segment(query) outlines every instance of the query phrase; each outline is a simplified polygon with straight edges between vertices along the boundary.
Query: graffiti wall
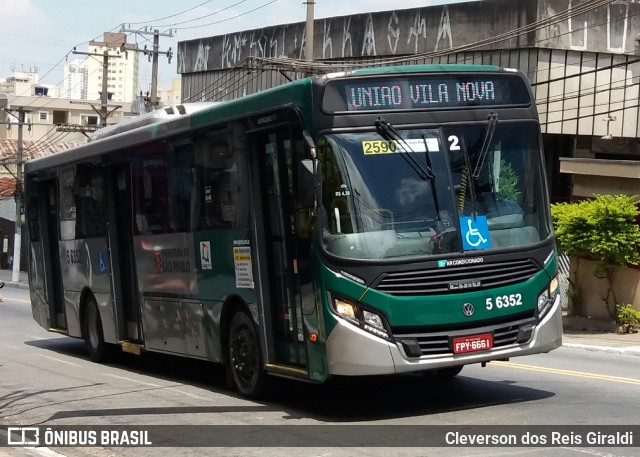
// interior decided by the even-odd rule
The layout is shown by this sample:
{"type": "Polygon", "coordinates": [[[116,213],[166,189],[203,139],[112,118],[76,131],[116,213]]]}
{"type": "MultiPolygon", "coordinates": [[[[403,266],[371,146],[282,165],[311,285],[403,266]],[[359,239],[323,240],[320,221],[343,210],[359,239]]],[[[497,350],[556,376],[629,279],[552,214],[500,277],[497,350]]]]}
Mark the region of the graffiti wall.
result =
{"type": "MultiPolygon", "coordinates": [[[[368,13],[315,20],[314,59],[364,58],[378,56],[396,56],[448,49],[510,30],[516,24],[535,20],[538,0],[489,0],[481,2],[473,2],[449,5],[368,13]],[[481,18],[484,24],[477,24],[481,18]]],[[[178,73],[188,73],[230,68],[248,56],[306,59],[305,50],[305,22],[300,22],[180,42],[177,57],[178,73]]],[[[503,43],[513,47],[527,38],[523,37],[503,43]]]]}
{"type": "MultiPolygon", "coordinates": [[[[521,47],[533,47],[617,53],[634,53],[637,46],[635,36],[640,31],[635,18],[640,14],[640,5],[632,0],[617,0],[589,10],[585,7],[595,4],[593,0],[485,0],[481,2],[472,2],[317,19],[314,25],[314,59],[350,59],[417,54],[458,49],[463,46],[474,45],[474,49],[511,49],[521,47]],[[537,23],[541,26],[518,34],[510,32],[537,23]],[[509,38],[499,41],[493,40],[503,35],[509,38]]],[[[275,58],[279,57],[305,59],[305,23],[299,22],[180,42],[177,54],[177,70],[182,74],[231,68],[247,56],[275,58]]]]}

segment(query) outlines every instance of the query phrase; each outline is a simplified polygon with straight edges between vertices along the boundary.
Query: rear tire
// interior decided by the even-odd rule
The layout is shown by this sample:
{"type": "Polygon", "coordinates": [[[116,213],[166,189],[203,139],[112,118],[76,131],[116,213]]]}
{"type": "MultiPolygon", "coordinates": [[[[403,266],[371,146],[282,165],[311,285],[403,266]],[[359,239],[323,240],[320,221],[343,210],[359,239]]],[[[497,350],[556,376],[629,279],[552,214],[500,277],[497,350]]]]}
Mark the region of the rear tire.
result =
{"type": "Polygon", "coordinates": [[[252,320],[246,312],[240,311],[234,314],[230,323],[228,335],[228,368],[235,387],[243,396],[254,399],[260,398],[264,394],[267,381],[267,375],[263,369],[262,355],[256,330],[252,320]]]}
{"type": "Polygon", "coordinates": [[[107,352],[107,348],[104,339],[101,319],[98,306],[95,299],[91,296],[87,301],[84,317],[84,334],[85,346],[90,360],[98,363],[106,360],[107,352]]]}

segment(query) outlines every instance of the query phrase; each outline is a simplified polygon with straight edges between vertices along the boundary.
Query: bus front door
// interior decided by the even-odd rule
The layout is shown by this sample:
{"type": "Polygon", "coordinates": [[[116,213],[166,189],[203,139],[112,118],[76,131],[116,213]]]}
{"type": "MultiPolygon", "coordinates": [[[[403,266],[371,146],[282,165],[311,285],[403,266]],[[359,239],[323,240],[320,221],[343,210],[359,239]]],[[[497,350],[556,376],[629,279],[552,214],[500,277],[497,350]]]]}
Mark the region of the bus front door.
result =
{"type": "Polygon", "coordinates": [[[294,373],[307,376],[306,330],[304,329],[300,296],[301,284],[298,258],[301,247],[295,233],[295,201],[292,168],[294,153],[294,143],[290,129],[280,129],[273,131],[264,131],[256,134],[255,142],[258,158],[259,191],[262,205],[262,221],[258,220],[258,238],[264,240],[263,250],[265,257],[260,263],[260,277],[267,338],[270,343],[267,348],[268,362],[291,367],[294,373]],[[263,237],[259,234],[263,227],[263,237]]]}
{"type": "Polygon", "coordinates": [[[141,325],[141,317],[133,247],[132,204],[131,179],[130,165],[128,163],[112,165],[109,169],[109,177],[107,188],[109,204],[108,208],[109,220],[118,222],[109,224],[108,233],[112,267],[112,288],[115,298],[117,313],[118,334],[120,339],[138,343],[142,340],[141,325]]]}

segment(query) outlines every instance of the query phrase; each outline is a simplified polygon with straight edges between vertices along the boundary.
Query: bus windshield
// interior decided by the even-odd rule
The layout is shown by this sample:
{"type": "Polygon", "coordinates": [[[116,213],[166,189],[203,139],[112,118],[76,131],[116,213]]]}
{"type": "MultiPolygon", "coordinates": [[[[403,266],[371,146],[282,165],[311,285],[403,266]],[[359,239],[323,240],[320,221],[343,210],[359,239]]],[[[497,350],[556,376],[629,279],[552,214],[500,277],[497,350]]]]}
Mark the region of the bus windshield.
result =
{"type": "Polygon", "coordinates": [[[374,132],[326,134],[318,143],[319,158],[322,164],[323,193],[320,215],[323,245],[328,252],[340,257],[363,259],[386,259],[461,253],[466,251],[523,247],[550,237],[551,227],[537,124],[533,122],[499,122],[495,123],[459,125],[438,129],[394,129],[395,138],[374,132]]]}

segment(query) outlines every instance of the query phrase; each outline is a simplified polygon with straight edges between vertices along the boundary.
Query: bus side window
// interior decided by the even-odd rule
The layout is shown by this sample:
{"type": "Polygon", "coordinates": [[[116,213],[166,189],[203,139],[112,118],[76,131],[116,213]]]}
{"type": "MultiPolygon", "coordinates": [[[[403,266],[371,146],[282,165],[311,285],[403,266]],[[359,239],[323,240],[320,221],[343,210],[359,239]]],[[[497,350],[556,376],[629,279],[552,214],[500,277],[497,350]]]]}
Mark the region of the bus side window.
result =
{"type": "Polygon", "coordinates": [[[243,158],[245,153],[243,135],[241,129],[234,125],[227,131],[203,138],[198,149],[197,163],[199,172],[199,180],[198,184],[201,203],[200,227],[204,230],[211,230],[246,227],[248,223],[248,202],[245,201],[248,188],[246,169],[243,158]]]}
{"type": "Polygon", "coordinates": [[[230,179],[230,170],[232,163],[231,149],[228,143],[220,141],[216,141],[209,144],[208,151],[204,155],[202,163],[203,178],[201,183],[204,193],[204,208],[203,215],[205,228],[212,229],[231,228],[232,211],[229,207],[225,213],[224,207],[228,206],[229,200],[228,195],[230,179]]]}
{"type": "Polygon", "coordinates": [[[76,182],[74,186],[74,198],[76,206],[76,222],[75,235],[76,239],[97,237],[106,235],[106,224],[104,210],[104,192],[103,187],[104,183],[102,175],[98,167],[89,165],[78,165],[76,176],[76,182]]]}
{"type": "Polygon", "coordinates": [[[26,207],[27,221],[30,241],[35,242],[40,241],[39,218],[39,201],[38,197],[37,192],[30,192],[27,198],[26,207]]]}
{"type": "Polygon", "coordinates": [[[71,240],[75,239],[76,213],[76,205],[73,193],[74,188],[75,168],[70,167],[63,170],[59,181],[60,189],[59,209],[60,227],[60,236],[62,240],[71,240]]]}
{"type": "Polygon", "coordinates": [[[170,158],[169,174],[170,181],[169,222],[169,226],[172,232],[187,232],[196,228],[192,226],[191,220],[192,204],[192,188],[196,185],[195,166],[195,147],[189,140],[186,144],[175,145],[170,158]]]}
{"type": "Polygon", "coordinates": [[[161,141],[146,146],[147,150],[136,151],[136,160],[133,171],[134,191],[134,202],[135,224],[137,234],[159,234],[168,232],[167,220],[168,212],[168,170],[166,156],[167,145],[161,141]]]}

